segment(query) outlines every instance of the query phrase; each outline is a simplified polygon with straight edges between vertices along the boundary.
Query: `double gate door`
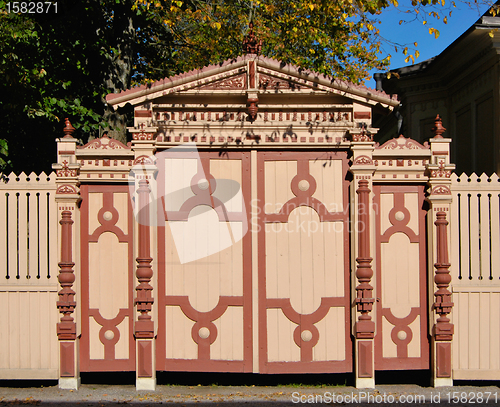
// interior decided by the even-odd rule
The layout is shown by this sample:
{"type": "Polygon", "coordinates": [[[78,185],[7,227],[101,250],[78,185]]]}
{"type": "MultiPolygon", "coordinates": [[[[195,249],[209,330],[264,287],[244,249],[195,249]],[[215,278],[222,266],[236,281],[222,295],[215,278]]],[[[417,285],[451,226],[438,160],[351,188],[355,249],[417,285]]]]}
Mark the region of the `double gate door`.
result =
{"type": "MultiPolygon", "coordinates": [[[[346,151],[303,151],[299,152],[251,151],[200,152],[180,150],[157,156],[158,175],[151,184],[155,215],[151,228],[153,267],[154,305],[152,315],[156,325],[156,369],[167,371],[245,372],[273,373],[352,372],[351,306],[350,302],[349,201],[348,159],[346,151]]],[[[135,285],[134,215],[127,186],[83,185],[81,215],[81,314],[82,328],[80,362],[82,371],[135,371],[135,352],[133,332],[135,285]]],[[[390,189],[377,188],[375,198],[389,220],[377,217],[376,292],[382,298],[375,312],[377,324],[376,350],[376,369],[425,368],[428,358],[425,319],[425,258],[419,270],[394,268],[385,280],[380,272],[393,258],[402,262],[396,248],[395,257],[389,251],[402,239],[398,232],[407,233],[409,253],[421,262],[424,231],[421,216],[408,211],[420,208],[423,190],[410,191],[407,199],[390,189]],[[403,306],[409,309],[409,317],[394,308],[408,296],[400,288],[392,289],[402,280],[407,290],[417,290],[403,306]]]]}

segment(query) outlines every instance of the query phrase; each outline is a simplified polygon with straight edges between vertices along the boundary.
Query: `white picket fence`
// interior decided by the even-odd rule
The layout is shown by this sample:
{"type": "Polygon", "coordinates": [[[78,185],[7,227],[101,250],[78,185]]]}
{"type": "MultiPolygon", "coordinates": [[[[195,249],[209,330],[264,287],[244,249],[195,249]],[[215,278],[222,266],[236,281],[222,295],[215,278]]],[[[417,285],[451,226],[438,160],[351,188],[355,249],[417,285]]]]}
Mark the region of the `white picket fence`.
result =
{"type": "Polygon", "coordinates": [[[33,173],[29,175],[13,173],[9,175],[0,174],[0,254],[0,310],[0,379],[49,379],[58,377],[58,351],[56,329],[58,318],[58,311],[56,307],[58,285],[57,276],[57,210],[54,197],[56,188],[55,173],[38,175],[33,173]]]}
{"type": "Polygon", "coordinates": [[[454,368],[454,379],[500,379],[500,178],[494,173],[490,178],[484,174],[479,177],[474,173],[470,176],[463,174],[459,176],[453,175],[452,182],[453,203],[450,220],[451,242],[450,253],[454,309],[452,315],[455,328],[453,364],[454,368]]]}

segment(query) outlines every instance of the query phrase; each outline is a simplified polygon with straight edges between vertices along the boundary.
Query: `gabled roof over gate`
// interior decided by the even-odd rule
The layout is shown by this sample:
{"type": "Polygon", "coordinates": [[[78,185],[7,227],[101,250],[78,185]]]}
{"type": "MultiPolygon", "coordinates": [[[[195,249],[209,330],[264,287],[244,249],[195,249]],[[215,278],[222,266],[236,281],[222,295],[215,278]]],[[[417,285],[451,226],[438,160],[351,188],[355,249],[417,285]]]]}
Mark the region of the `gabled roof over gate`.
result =
{"type": "Polygon", "coordinates": [[[139,86],[107,97],[108,104],[116,108],[131,104],[134,108],[134,128],[129,128],[135,140],[154,139],[158,142],[176,143],[189,141],[206,142],[212,144],[232,142],[244,143],[246,139],[272,143],[289,141],[314,144],[340,142],[352,131],[359,133],[362,128],[374,135],[378,131],[372,127],[373,114],[377,112],[388,114],[400,101],[382,92],[306,70],[255,54],[248,54],[224,62],[170,77],[148,85],[139,86]]]}
{"type": "Polygon", "coordinates": [[[116,94],[107,95],[107,102],[113,106],[122,107],[129,103],[135,106],[150,101],[160,99],[164,96],[176,93],[199,93],[207,91],[240,91],[255,90],[260,93],[286,93],[286,90],[297,93],[325,92],[337,94],[373,105],[380,104],[385,107],[393,107],[399,104],[395,96],[390,96],[383,92],[371,89],[361,85],[357,85],[283,63],[270,58],[250,54],[226,61],[220,64],[207,66],[198,70],[194,70],[160,80],[149,85],[143,85],[126,90],[116,94]]]}

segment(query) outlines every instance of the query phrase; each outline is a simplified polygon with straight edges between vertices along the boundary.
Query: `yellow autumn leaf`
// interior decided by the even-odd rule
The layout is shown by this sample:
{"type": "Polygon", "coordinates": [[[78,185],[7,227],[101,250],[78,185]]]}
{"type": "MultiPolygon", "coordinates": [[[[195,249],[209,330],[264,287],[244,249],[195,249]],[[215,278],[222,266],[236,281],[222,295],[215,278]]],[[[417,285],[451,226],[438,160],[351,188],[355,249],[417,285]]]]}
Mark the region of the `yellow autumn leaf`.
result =
{"type": "Polygon", "coordinates": [[[414,46],[417,47],[418,45],[418,43],[416,42],[414,42],[414,46]]]}
{"type": "Polygon", "coordinates": [[[418,50],[416,50],[415,53],[415,57],[418,58],[420,54],[418,50]]]}
{"type": "Polygon", "coordinates": [[[309,7],[311,11],[313,11],[315,7],[313,4],[309,4],[309,7]]]}
{"type": "Polygon", "coordinates": [[[489,33],[488,33],[491,38],[495,37],[494,36],[494,34],[493,30],[490,30],[489,33]]]}

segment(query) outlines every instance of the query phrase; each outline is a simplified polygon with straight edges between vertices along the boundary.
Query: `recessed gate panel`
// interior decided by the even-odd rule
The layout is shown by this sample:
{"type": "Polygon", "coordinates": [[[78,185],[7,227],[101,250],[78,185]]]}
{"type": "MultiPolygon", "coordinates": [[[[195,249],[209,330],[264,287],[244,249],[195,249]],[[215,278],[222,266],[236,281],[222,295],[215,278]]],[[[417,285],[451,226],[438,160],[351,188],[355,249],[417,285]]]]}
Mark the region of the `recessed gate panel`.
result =
{"type": "Polygon", "coordinates": [[[250,153],[236,152],[184,152],[172,152],[158,160],[158,216],[164,223],[158,227],[158,302],[157,369],[169,371],[199,371],[248,372],[252,370],[251,241],[249,230],[250,192],[250,153]]]}
{"type": "Polygon", "coordinates": [[[133,324],[134,308],[133,303],[134,273],[133,250],[133,216],[127,186],[93,185],[82,185],[81,190],[82,199],[81,212],[81,294],[82,331],[80,343],[80,351],[81,371],[135,371],[135,342],[133,336],[133,324]]]}
{"type": "Polygon", "coordinates": [[[259,255],[258,259],[259,315],[259,367],[261,373],[349,372],[352,366],[351,356],[349,282],[349,220],[347,168],[347,153],[335,152],[258,152],[258,186],[259,224],[258,239],[259,255]]]}
{"type": "Polygon", "coordinates": [[[377,333],[375,339],[375,370],[425,369],[429,368],[429,347],[427,323],[427,302],[426,253],[424,191],[424,185],[405,186],[399,185],[374,185],[374,206],[376,213],[376,257],[377,305],[377,333]]]}

